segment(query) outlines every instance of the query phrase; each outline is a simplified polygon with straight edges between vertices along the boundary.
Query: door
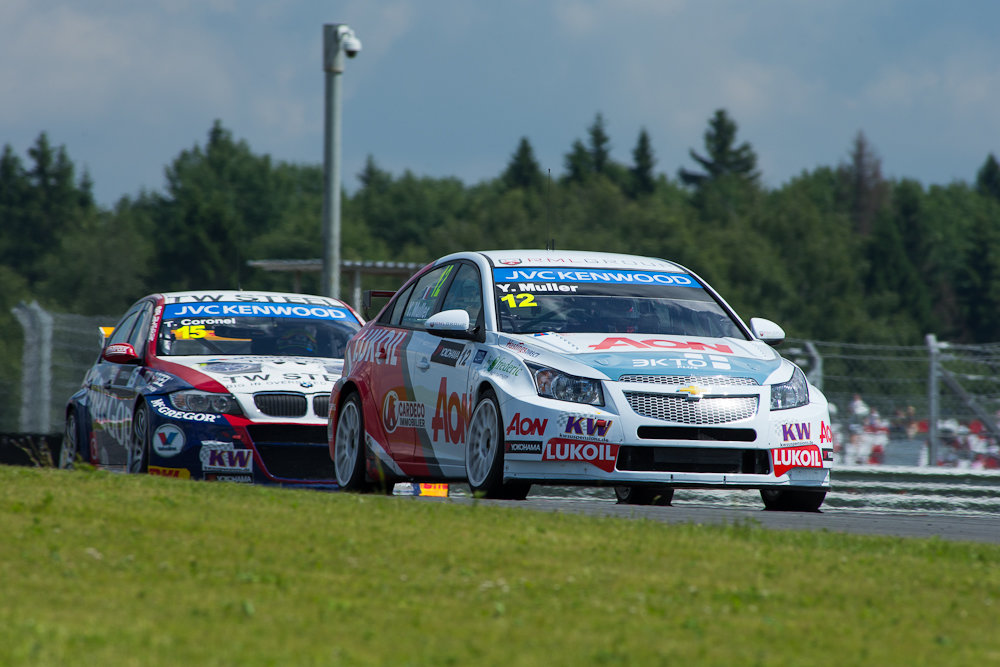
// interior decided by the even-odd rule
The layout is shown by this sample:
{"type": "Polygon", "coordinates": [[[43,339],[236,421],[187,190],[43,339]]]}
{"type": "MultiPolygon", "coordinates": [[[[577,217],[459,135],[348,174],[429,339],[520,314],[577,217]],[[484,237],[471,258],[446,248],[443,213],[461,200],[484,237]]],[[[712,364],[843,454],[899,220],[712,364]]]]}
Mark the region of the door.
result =
{"type": "MultiPolygon", "coordinates": [[[[136,387],[142,365],[134,363],[113,363],[102,358],[98,362],[87,387],[91,437],[90,446],[92,458],[100,465],[115,468],[125,468],[128,463],[128,451],[131,434],[133,408],[136,398],[136,387]]],[[[106,346],[122,343],[130,343],[141,358],[144,354],[153,303],[145,301],[134,305],[123,317],[108,340],[106,346]]]]}
{"type": "MultiPolygon", "coordinates": [[[[457,337],[444,337],[427,332],[420,323],[413,322],[414,331],[406,352],[412,387],[425,416],[423,429],[417,429],[414,456],[416,466],[422,466],[427,476],[437,478],[460,478],[465,476],[464,458],[468,420],[471,413],[468,362],[476,346],[475,342],[457,337]]],[[[440,279],[444,281],[434,303],[424,309],[424,319],[443,310],[462,309],[469,313],[471,325],[482,327],[483,299],[480,272],[474,264],[464,261],[442,267],[440,279]]]]}

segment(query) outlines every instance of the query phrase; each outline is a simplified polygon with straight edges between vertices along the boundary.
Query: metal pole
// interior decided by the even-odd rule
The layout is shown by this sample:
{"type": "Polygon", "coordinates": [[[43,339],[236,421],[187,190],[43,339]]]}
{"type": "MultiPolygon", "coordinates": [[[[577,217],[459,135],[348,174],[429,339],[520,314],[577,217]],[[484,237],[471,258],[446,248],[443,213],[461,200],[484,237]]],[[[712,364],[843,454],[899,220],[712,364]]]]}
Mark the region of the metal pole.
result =
{"type": "Polygon", "coordinates": [[[933,466],[937,465],[939,407],[938,384],[938,378],[939,352],[935,334],[927,334],[925,338],[928,349],[929,357],[928,400],[929,404],[928,451],[928,463],[933,466]]]}
{"type": "Polygon", "coordinates": [[[324,143],[324,191],[323,214],[324,245],[323,268],[321,291],[324,295],[340,298],[340,256],[341,252],[340,215],[341,194],[340,179],[341,114],[340,107],[340,75],[343,71],[344,55],[338,32],[339,24],[325,24],[323,29],[325,88],[324,143]]]}

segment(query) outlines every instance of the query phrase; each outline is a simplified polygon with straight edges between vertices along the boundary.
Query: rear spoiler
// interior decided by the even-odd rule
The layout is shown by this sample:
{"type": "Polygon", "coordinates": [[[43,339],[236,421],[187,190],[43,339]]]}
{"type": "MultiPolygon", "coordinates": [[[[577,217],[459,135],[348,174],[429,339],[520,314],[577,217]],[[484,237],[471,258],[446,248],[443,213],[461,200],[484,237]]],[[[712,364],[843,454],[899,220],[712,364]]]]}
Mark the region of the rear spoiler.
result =
{"type": "Polygon", "coordinates": [[[388,299],[395,295],[396,290],[364,290],[362,297],[362,314],[366,320],[371,319],[376,313],[371,313],[372,303],[373,299],[388,299]]]}

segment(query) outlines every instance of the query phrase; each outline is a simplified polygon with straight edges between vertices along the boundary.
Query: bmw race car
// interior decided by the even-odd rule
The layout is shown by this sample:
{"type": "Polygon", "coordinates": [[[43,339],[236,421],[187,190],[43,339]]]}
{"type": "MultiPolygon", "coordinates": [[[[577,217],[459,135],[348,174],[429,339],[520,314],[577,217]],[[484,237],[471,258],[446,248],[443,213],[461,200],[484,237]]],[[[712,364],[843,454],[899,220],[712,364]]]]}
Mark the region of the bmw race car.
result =
{"type": "Polygon", "coordinates": [[[336,382],[330,401],[329,446],[338,485],[345,490],[362,491],[404,480],[467,482],[475,494],[496,498],[524,499],[532,484],[613,486],[620,503],[669,504],[676,487],[759,489],[766,509],[818,510],[830,486],[833,445],[827,400],[798,367],[773,350],[786,334],[774,322],[754,317],[747,326],[718,294],[694,272],[664,259],[582,251],[511,250],[455,253],[435,261],[413,276],[348,344],[343,375],[336,382]]]}
{"type": "Polygon", "coordinates": [[[67,406],[59,467],[71,467],[78,459],[106,469],[184,478],[326,488],[336,487],[327,445],[326,423],[330,390],[341,372],[345,344],[363,323],[347,304],[327,297],[285,293],[232,291],[155,293],[138,301],[123,316],[67,406]]]}

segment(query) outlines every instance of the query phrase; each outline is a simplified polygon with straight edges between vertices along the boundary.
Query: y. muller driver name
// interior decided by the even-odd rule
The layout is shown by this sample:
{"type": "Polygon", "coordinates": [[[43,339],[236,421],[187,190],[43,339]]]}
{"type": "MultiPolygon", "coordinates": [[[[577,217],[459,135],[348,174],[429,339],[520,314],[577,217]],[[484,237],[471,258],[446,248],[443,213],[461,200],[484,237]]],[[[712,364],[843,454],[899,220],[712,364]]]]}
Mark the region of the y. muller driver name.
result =
{"type": "MultiPolygon", "coordinates": [[[[552,283],[518,283],[514,292],[577,292],[578,285],[571,285],[552,283]]],[[[497,283],[497,286],[505,293],[512,291],[512,285],[508,283],[497,283]]]]}

